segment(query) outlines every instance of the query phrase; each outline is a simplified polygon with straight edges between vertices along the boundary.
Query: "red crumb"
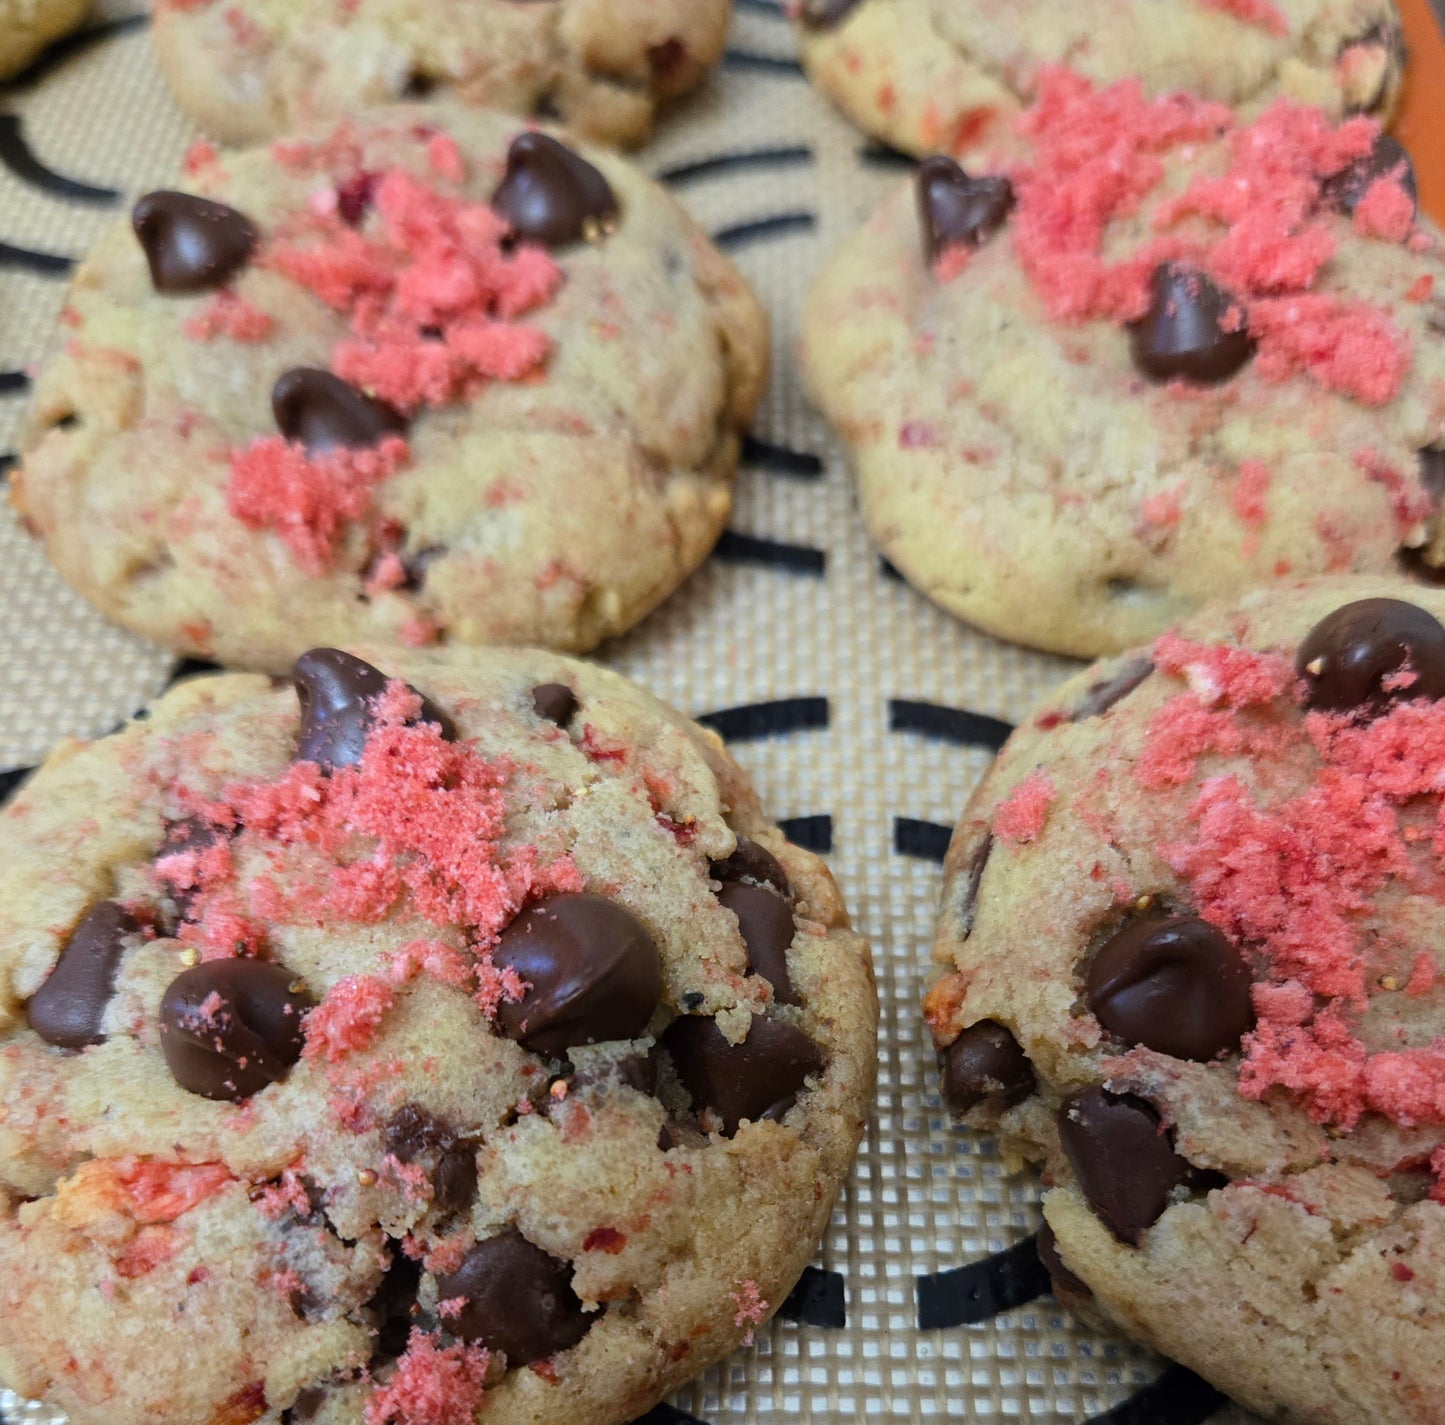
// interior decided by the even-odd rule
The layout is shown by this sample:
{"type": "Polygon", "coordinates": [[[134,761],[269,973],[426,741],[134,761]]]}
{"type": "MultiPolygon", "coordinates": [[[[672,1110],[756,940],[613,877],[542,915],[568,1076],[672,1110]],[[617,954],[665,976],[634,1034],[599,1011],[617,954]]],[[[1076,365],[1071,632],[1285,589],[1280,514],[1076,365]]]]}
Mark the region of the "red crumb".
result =
{"type": "Polygon", "coordinates": [[[1159,670],[1184,679],[1195,697],[1205,705],[1222,704],[1231,708],[1264,707],[1294,687],[1295,676],[1291,661],[1278,654],[1193,642],[1171,631],[1159,636],[1154,647],[1154,663],[1159,670]]]}
{"type": "Polygon", "coordinates": [[[1432,1200],[1441,1203],[1445,1203],[1445,1144],[1434,1151],[1431,1157],[1430,1169],[1436,1180],[1432,1188],[1430,1196],[1432,1200]]]}
{"type": "Polygon", "coordinates": [[[583,1245],[583,1251],[599,1251],[609,1255],[617,1255],[625,1249],[627,1242],[627,1236],[613,1227],[601,1226],[592,1230],[585,1239],[583,1245]]]}
{"type": "Polygon", "coordinates": [[[1390,1273],[1394,1280],[1403,1283],[1407,1283],[1414,1280],[1416,1273],[1403,1262],[1396,1260],[1390,1264],[1390,1273]]]}
{"type": "MultiPolygon", "coordinates": [[[[194,176],[217,161],[218,155],[214,146],[207,141],[198,139],[189,146],[183,160],[184,171],[189,176],[194,176]]],[[[179,0],[170,0],[171,8],[184,8],[179,0]]],[[[200,0],[203,5],[211,0],[200,0]]]]}
{"type": "Polygon", "coordinates": [[[1182,484],[1169,490],[1159,492],[1144,499],[1140,506],[1140,515],[1144,525],[1169,528],[1179,525],[1182,515],[1182,497],[1185,489],[1182,484]]]}
{"type": "Polygon", "coordinates": [[[120,1211],[137,1223],[156,1224],[171,1222],[230,1185],[234,1179],[228,1168],[218,1163],[188,1164],[168,1163],[129,1157],[112,1160],[95,1160],[82,1165],[75,1176],[84,1176],[89,1187],[105,1194],[120,1211]]]}
{"type": "Polygon", "coordinates": [[[396,985],[407,984],[424,973],[445,984],[458,988],[471,988],[473,974],[472,968],[464,954],[448,944],[438,941],[419,940],[407,943],[389,955],[388,975],[396,985]]]}
{"type": "Polygon", "coordinates": [[[1250,306],[1250,331],[1260,342],[1254,365],[1265,380],[1283,381],[1301,369],[1325,388],[1353,396],[1365,406],[1383,405],[1395,395],[1413,360],[1411,345],[1384,310],[1364,303],[1344,301],[1329,295],[1308,293],[1284,298],[1259,300],[1250,306]]]}
{"type": "Polygon", "coordinates": [[[1256,460],[1245,460],[1240,463],[1236,479],[1231,493],[1231,505],[1237,517],[1244,523],[1255,529],[1262,527],[1267,518],[1266,498],[1272,478],[1270,470],[1263,462],[1256,460]]]}
{"type": "Polygon", "coordinates": [[[1355,452],[1354,462],[1371,482],[1381,485],[1390,495],[1399,533],[1402,538],[1414,525],[1428,517],[1432,510],[1432,501],[1428,495],[1414,487],[1402,474],[1374,450],[1365,449],[1355,452]]]}
{"type": "Polygon", "coordinates": [[[396,993],[392,986],[372,976],[349,976],[333,985],[320,1004],[310,1011],[306,1020],[304,1055],[309,1058],[323,1056],[330,1062],[337,1062],[351,1054],[369,1047],[379,1030],[382,1019],[395,1002],[396,993]]]}
{"type": "Polygon", "coordinates": [[[1375,180],[1356,204],[1352,219],[1354,230],[1363,235],[1397,243],[1403,242],[1414,227],[1415,203],[1398,175],[1388,175],[1375,180]]]}
{"type": "Polygon", "coordinates": [[[483,1404],[485,1379],[490,1357],[483,1347],[458,1343],[447,1347],[439,1346],[440,1337],[413,1327],[407,1348],[386,1385],[376,1388],[364,1411],[365,1425],[471,1425],[483,1404]]]}
{"type": "Polygon", "coordinates": [[[436,1308],[436,1313],[443,1321],[454,1319],[462,1314],[468,1303],[468,1298],[464,1296],[459,1296],[438,1301],[436,1308]]]}
{"type": "Polygon", "coordinates": [[[517,1003],[524,997],[528,986],[515,969],[509,967],[499,970],[492,963],[488,954],[480,953],[474,968],[477,985],[474,998],[479,1008],[488,1020],[494,1019],[501,1003],[517,1003]]]}
{"type": "Polygon", "coordinates": [[[1014,846],[1034,841],[1042,831],[1049,807],[1056,795],[1055,783],[1040,769],[1036,769],[1016,786],[995,811],[992,826],[993,834],[1006,845],[1014,846]]]}
{"type": "Polygon", "coordinates": [[[1244,21],[1261,27],[1276,35],[1287,34],[1288,26],[1284,15],[1271,0],[1203,0],[1205,6],[1231,15],[1244,21]]]}
{"type": "Polygon", "coordinates": [[[207,342],[223,335],[239,343],[257,343],[269,337],[275,326],[274,319],[267,313],[229,291],[222,291],[215,296],[210,303],[191,316],[184,326],[185,335],[193,340],[207,342]]]}
{"type": "Polygon", "coordinates": [[[1422,997],[1428,994],[1434,986],[1437,976],[1437,969],[1434,961],[1429,953],[1422,951],[1416,954],[1410,977],[1404,987],[1405,993],[1413,997],[1422,997]]]}
{"type": "Polygon", "coordinates": [[[173,1228],[165,1226],[148,1226],[143,1228],[127,1244],[115,1263],[116,1274],[124,1279],[133,1279],[143,1276],[173,1258],[186,1243],[186,1236],[173,1228]]]}
{"type": "Polygon", "coordinates": [[[269,1184],[253,1195],[252,1200],[261,1215],[272,1221],[278,1220],[289,1212],[302,1219],[309,1217],[314,1210],[313,1200],[302,1177],[293,1170],[286,1170],[276,1184],[269,1184]]]}
{"type": "Polygon", "coordinates": [[[735,1326],[744,1326],[748,1328],[743,1340],[744,1346],[751,1346],[755,1339],[755,1328],[767,1320],[770,1308],[768,1303],[761,1295],[756,1280],[746,1279],[738,1290],[730,1293],[737,1310],[734,1320],[735,1326]]]}
{"type": "Polygon", "coordinates": [[[365,581],[364,590],[367,595],[374,596],[400,588],[406,584],[408,576],[406,568],[399,555],[394,552],[387,552],[376,561],[365,581]]]}

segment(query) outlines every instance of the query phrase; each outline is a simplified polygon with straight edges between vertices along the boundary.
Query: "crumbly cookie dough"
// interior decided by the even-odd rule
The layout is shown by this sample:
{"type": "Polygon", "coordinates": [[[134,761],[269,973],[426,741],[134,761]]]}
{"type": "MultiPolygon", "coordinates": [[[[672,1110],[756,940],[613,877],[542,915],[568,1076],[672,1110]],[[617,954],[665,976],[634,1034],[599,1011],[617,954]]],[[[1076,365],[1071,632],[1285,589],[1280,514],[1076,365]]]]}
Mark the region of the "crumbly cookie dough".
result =
{"type": "Polygon", "coordinates": [[[634,624],[698,567],[727,523],[740,438],[759,397],[768,354],[767,319],[740,276],[666,193],[618,158],[572,146],[498,115],[431,107],[401,107],[236,156],[195,149],[183,192],[152,193],[99,242],[76,276],[56,356],[40,373],[12,499],[68,582],[116,621],[180,652],[279,673],[307,646],[368,640],[403,644],[519,642],[583,651],[634,624]]]}
{"type": "Polygon", "coordinates": [[[85,1425],[318,1421],[325,1425],[470,1425],[471,1420],[621,1425],[745,1340],[781,1305],[818,1241],[870,1113],[877,1014],[869,957],[822,862],[783,839],[719,740],[616,675],[544,652],[308,651],[289,685],[245,673],[186,681],[113,737],[63,745],[0,816],[0,1380],[85,1425]]]}
{"type": "Polygon", "coordinates": [[[1021,726],[968,804],[950,846],[934,956],[946,969],[927,997],[926,1016],[942,1053],[945,1102],[1045,1169],[1043,1255],[1065,1304],[1182,1362],[1267,1419],[1314,1425],[1400,1425],[1436,1421],[1445,1380],[1445,1057],[1441,1053],[1442,758],[1445,746],[1445,593],[1381,579],[1343,576],[1264,589],[1068,680],[1021,726]]]}

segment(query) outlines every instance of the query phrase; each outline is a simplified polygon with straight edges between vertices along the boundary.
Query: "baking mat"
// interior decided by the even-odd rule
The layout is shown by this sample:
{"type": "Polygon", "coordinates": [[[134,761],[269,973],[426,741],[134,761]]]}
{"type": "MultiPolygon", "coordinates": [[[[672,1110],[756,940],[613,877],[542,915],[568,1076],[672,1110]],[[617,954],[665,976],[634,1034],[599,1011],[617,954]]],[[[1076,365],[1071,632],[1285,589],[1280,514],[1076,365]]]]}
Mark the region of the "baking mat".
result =
{"type": "MultiPolygon", "coordinates": [[[[668,119],[639,162],[668,183],[735,259],[773,312],[777,362],[741,475],[733,526],[706,567],[657,614],[599,656],[722,730],[793,838],[831,857],[856,922],[874,944],[883,1009],[877,1113],[819,1255],[794,1296],[756,1342],[648,1417],[649,1424],[970,1420],[1071,1425],[1245,1425],[1249,1419],[1188,1372],[1076,1324],[1053,1300],[1032,1244],[1039,1217],[1035,1176],[1006,1171],[990,1139],[952,1126],[939,1107],[932,1056],[919,1016],[941,861],[950,826],[1010,725],[1074,665],[996,642],[938,612],[892,573],[867,542],[840,449],[803,399],[793,354],[801,298],[824,256],[860,222],[907,165],[848,129],[804,83],[780,9],[768,0],[741,0],[726,65],[709,87],[668,119]]],[[[107,0],[84,35],[58,46],[19,83],[0,91],[0,453],[12,448],[25,405],[26,373],[46,350],[73,257],[140,192],[174,181],[191,135],[152,66],[142,4],[107,0]]],[[[176,659],[108,625],[65,588],[7,512],[0,512],[0,770],[28,768],[63,734],[101,735],[161,690],[176,673],[176,659]]],[[[1408,125],[1424,136],[1445,132],[1445,87],[1416,78],[1408,125]]],[[[50,1415],[0,1391],[0,1417],[42,1425],[50,1415]]],[[[1425,0],[1404,0],[1411,29],[1431,24],[1425,0]]]]}

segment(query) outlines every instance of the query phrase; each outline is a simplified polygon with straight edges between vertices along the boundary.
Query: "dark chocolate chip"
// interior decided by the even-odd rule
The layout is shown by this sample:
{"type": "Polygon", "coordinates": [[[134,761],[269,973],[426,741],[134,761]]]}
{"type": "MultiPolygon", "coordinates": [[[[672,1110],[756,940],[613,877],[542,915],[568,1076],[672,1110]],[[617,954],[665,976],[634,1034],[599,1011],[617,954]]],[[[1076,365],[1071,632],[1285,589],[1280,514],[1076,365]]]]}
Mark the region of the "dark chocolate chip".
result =
{"type": "Polygon", "coordinates": [[[1165,1211],[1174,1190],[1191,1182],[1193,1167],[1174,1150],[1170,1136],[1164,1131],[1159,1114],[1148,1100],[1093,1087],[1075,1092],[1064,1100],[1057,1115],[1061,1144],[1079,1180],[1080,1188],[1095,1213],[1119,1240],[1136,1246],[1147,1228],[1165,1211]]]}
{"type": "Polygon", "coordinates": [[[401,1162],[409,1164],[421,1159],[427,1160],[433,1188],[433,1206],[446,1215],[468,1206],[475,1195],[477,1180],[476,1156],[470,1145],[451,1126],[416,1103],[402,1105],[389,1121],[383,1136],[387,1150],[401,1162]]]}
{"type": "Polygon", "coordinates": [[[1419,451],[1419,476],[1421,484],[1437,509],[1445,498],[1445,450],[1426,447],[1419,451]]]}
{"type": "Polygon", "coordinates": [[[526,1365],[577,1345],[600,1317],[584,1310],[571,1285],[571,1265],[554,1257],[526,1240],[518,1231],[511,1229],[475,1244],[455,1272],[438,1275],[437,1296],[442,1301],[463,1300],[460,1313],[448,1319],[449,1329],[465,1340],[505,1354],[509,1367],[526,1365]]]}
{"type": "Polygon", "coordinates": [[[532,693],[532,705],[538,717],[564,728],[569,724],[580,706],[577,696],[569,686],[559,683],[550,683],[536,686],[532,693]]]}
{"type": "Polygon", "coordinates": [[[747,838],[739,836],[734,850],[726,859],[710,861],[709,869],[711,878],[723,883],[746,882],[770,887],[791,902],[795,896],[789,878],[778,860],[761,845],[747,838]]]}
{"type": "Polygon", "coordinates": [[[776,1002],[798,1006],[802,1002],[791,981],[787,964],[787,952],[797,932],[792,912],[786,901],[772,890],[746,882],[734,881],[724,885],[718,896],[719,903],[737,917],[741,935],[748,952],[748,972],[760,976],[772,985],[776,1002]]]}
{"type": "Polygon", "coordinates": [[[798,1027],[754,1016],[747,1039],[739,1045],[730,1044],[712,1018],[684,1017],[673,1022],[660,1042],[669,1053],[679,1078],[692,1097],[695,1110],[712,1109],[722,1121],[724,1134],[733,1136],[743,1120],[780,1119],[791,1109],[807,1078],[823,1071],[823,1057],[816,1043],[798,1027]]]}
{"type": "Polygon", "coordinates": [[[303,1018],[314,1002],[302,984],[284,966],[246,958],[204,962],[179,974],[166,991],[159,1010],[162,1049],[172,1075],[183,1089],[209,1099],[239,1102],[285,1077],[303,1050],[303,1018]]]}
{"type": "Polygon", "coordinates": [[[860,2],[860,0],[803,0],[800,13],[800,19],[805,28],[816,30],[825,30],[837,27],[860,2]]]}
{"type": "Polygon", "coordinates": [[[1045,1220],[1041,1225],[1036,1236],[1036,1250],[1053,1283],[1056,1295],[1061,1291],[1090,1298],[1093,1294],[1089,1287],[1069,1269],[1058,1250],[1056,1235],[1045,1220]]]}
{"type": "Polygon", "coordinates": [[[1416,605],[1392,598],[1371,598],[1344,605],[1320,621],[1305,638],[1297,656],[1296,669],[1307,685],[1306,705],[1313,709],[1339,712],[1359,711],[1371,716],[1382,714],[1397,700],[1445,698],[1445,629],[1433,615],[1416,605]]]}
{"type": "Polygon", "coordinates": [[[1204,1062],[1239,1048],[1242,1036],[1254,1026],[1251,971],[1239,949],[1213,925],[1197,917],[1177,916],[1166,919],[1139,920],[1126,925],[1101,946],[1088,970],[1085,1002],[1107,1032],[1130,1045],[1139,1045],[1173,1057],[1204,1062]]]}
{"type": "Polygon", "coordinates": [[[312,456],[340,448],[363,449],[378,446],[385,437],[404,434],[408,421],[392,407],[375,399],[326,370],[314,368],[292,368],[281,375],[272,389],[272,410],[279,430],[288,441],[301,443],[312,456]]]}
{"type": "Polygon", "coordinates": [[[1011,182],[1003,176],[972,177],[951,158],[940,155],[928,158],[920,165],[915,184],[925,260],[931,263],[953,245],[981,246],[1004,224],[1016,200],[1011,182]]]}
{"type": "Polygon", "coordinates": [[[501,1003],[497,1016],[505,1033],[532,1051],[558,1058],[582,1044],[634,1038],[644,1032],[662,997],[662,967],[659,952],[647,930],[632,913],[613,900],[590,894],[561,894],[547,897],[527,909],[504,931],[491,957],[497,968],[514,970],[529,987],[520,1001],[501,1003]]]}
{"type": "Polygon", "coordinates": [[[1164,263],[1155,268],[1151,284],[1151,304],[1143,317],[1129,326],[1134,365],[1148,378],[1159,383],[1177,378],[1200,384],[1216,384],[1233,376],[1249,359],[1255,350],[1242,314],[1233,298],[1197,269],[1179,263],[1164,263]]]}
{"type": "Polygon", "coordinates": [[[967,939],[972,932],[976,919],[977,902],[983,876],[990,858],[994,840],[993,833],[985,828],[985,833],[974,849],[967,863],[967,879],[957,913],[957,918],[963,939],[967,939]]]}
{"type": "Polygon", "coordinates": [[[305,1425],[316,1417],[325,1402],[327,1393],[323,1386],[307,1386],[298,1391],[293,1404],[282,1412],[282,1425],[305,1425]]]}
{"type": "Polygon", "coordinates": [[[505,175],[492,197],[491,206],[506,220],[516,238],[554,248],[593,238],[616,225],[620,209],[616,198],[602,173],[577,153],[541,132],[529,131],[517,136],[509,150],[505,175]]]}
{"type": "Polygon", "coordinates": [[[219,288],[249,262],[259,241],[259,231],[247,217],[226,205],[186,193],[157,190],[139,199],[132,214],[133,229],[146,255],[155,289],[164,294],[194,294],[219,288]]]}
{"type": "Polygon", "coordinates": [[[1400,143],[1389,134],[1381,132],[1376,137],[1370,150],[1321,183],[1321,196],[1326,205],[1345,214],[1352,214],[1371,186],[1380,179],[1396,176],[1414,205],[1418,200],[1417,181],[1409,155],[1400,143]]]}
{"type": "Polygon", "coordinates": [[[1155,665],[1147,657],[1128,661],[1113,674],[1090,685],[1069,719],[1076,723],[1105,713],[1139,687],[1153,674],[1155,665]]]}
{"type": "MultiPolygon", "coordinates": [[[[374,701],[385,692],[389,679],[373,666],[341,650],[322,648],[303,653],[294,666],[293,677],[301,712],[296,758],[300,761],[314,761],[329,770],[358,764],[375,719],[374,701]]],[[[423,695],[420,721],[438,724],[445,739],[455,741],[455,730],[449,718],[423,695]]]]}
{"type": "Polygon", "coordinates": [[[126,938],[139,932],[139,924],[119,903],[108,900],[95,905],[77,925],[49,976],[26,1005],[30,1026],[46,1042],[61,1048],[76,1049],[103,1042],[102,1020],[111,997],[126,938]]]}
{"type": "Polygon", "coordinates": [[[1034,1091],[1036,1081],[1032,1065],[1016,1038],[1008,1028],[992,1020],[982,1020],[966,1028],[942,1053],[941,1089],[946,1106],[955,1114],[964,1114],[984,1103],[999,1112],[1022,1102],[1034,1091]]]}

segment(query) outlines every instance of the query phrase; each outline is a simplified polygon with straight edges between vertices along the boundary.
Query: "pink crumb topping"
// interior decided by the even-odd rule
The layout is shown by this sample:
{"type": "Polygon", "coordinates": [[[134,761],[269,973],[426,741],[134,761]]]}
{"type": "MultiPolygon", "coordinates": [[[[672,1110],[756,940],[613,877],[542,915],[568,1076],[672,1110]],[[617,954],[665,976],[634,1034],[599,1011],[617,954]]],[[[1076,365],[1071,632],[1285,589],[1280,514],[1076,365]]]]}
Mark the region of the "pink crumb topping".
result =
{"type": "Polygon", "coordinates": [[[738,1290],[731,1292],[731,1297],[737,1309],[733,1324],[748,1328],[743,1340],[745,1346],[753,1346],[755,1338],[755,1328],[766,1321],[770,1310],[769,1303],[762,1297],[757,1282],[751,1278],[744,1281],[738,1290]]]}
{"type": "Polygon", "coordinates": [[[268,1184],[253,1196],[252,1200],[261,1215],[272,1221],[278,1220],[288,1212],[293,1212],[299,1219],[309,1217],[313,1210],[313,1202],[305,1184],[300,1175],[293,1170],[286,1170],[276,1184],[268,1184]]]}
{"type": "Polygon", "coordinates": [[[218,1163],[187,1164],[167,1163],[130,1157],[86,1166],[86,1171],[96,1177],[108,1177],[111,1184],[123,1195],[124,1211],[137,1223],[154,1224],[171,1222],[235,1181],[228,1168],[218,1163]]]}
{"type": "Polygon", "coordinates": [[[438,1344],[441,1337],[413,1328],[407,1347],[387,1384],[376,1389],[365,1407],[365,1425],[470,1425],[483,1405],[489,1354],[482,1346],[458,1343],[444,1348],[438,1344]]]}
{"type": "Polygon", "coordinates": [[[1362,235],[1399,243],[1408,237],[1414,227],[1415,202],[1398,176],[1388,175],[1375,180],[1355,206],[1352,220],[1355,230],[1362,235]]]}
{"type": "Polygon", "coordinates": [[[1272,479],[1270,470],[1263,462],[1256,460],[1245,460],[1240,463],[1235,483],[1231,495],[1231,505],[1238,518],[1244,523],[1257,529],[1265,523],[1267,516],[1266,498],[1272,479]]]}
{"type": "Polygon", "coordinates": [[[1291,663],[1281,655],[1193,642],[1170,630],[1159,637],[1154,645],[1154,663],[1159,670],[1184,679],[1195,697],[1204,704],[1222,704],[1232,708],[1267,706],[1294,686],[1295,676],[1291,663]]]}
{"type": "Polygon", "coordinates": [[[1049,808],[1056,795],[1055,785],[1042,769],[1036,769],[1015,787],[995,811],[992,827],[994,835],[1006,844],[1013,846],[1034,841],[1042,832],[1049,808]]]}
{"type": "Polygon", "coordinates": [[[395,1003],[396,993],[392,986],[372,976],[349,976],[334,984],[321,1002],[307,1014],[304,1055],[311,1058],[323,1056],[330,1062],[337,1062],[351,1054],[368,1047],[374,1040],[386,1013],[395,1003]]]}
{"type": "Polygon", "coordinates": [[[263,341],[271,335],[275,326],[274,319],[267,313],[230,291],[221,291],[211,301],[189,318],[184,327],[185,334],[191,339],[204,342],[224,336],[243,344],[263,341]]]}
{"type": "Polygon", "coordinates": [[[1215,9],[1267,30],[1272,34],[1281,35],[1287,33],[1288,28],[1285,16],[1271,0],[1202,0],[1207,8],[1215,9]]]}

